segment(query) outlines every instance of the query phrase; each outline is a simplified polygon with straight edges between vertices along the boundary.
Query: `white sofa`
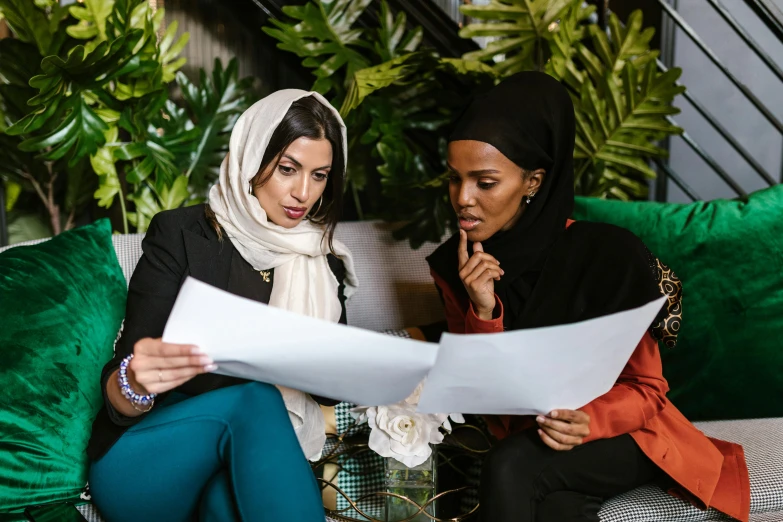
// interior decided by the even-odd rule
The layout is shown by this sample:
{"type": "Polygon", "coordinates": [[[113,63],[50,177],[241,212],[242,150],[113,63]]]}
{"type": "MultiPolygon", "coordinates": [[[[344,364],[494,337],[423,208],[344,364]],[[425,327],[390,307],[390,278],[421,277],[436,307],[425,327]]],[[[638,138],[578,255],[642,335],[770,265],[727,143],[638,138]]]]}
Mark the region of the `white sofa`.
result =
{"type": "MultiPolygon", "coordinates": [[[[352,325],[378,331],[432,323],[442,318],[442,310],[424,258],[434,249],[434,245],[426,245],[419,250],[411,250],[406,242],[394,241],[389,225],[373,222],[341,223],[336,236],[353,251],[361,287],[348,304],[348,322],[352,325]]],[[[783,522],[783,418],[774,419],[704,422],[696,425],[708,435],[742,444],[745,448],[751,480],[751,522],[783,522]]],[[[701,511],[680,500],[667,495],[657,487],[647,486],[609,500],[603,507],[600,514],[602,522],[646,522],[717,521],[730,519],[714,511],[701,511]]],[[[128,281],[141,255],[141,235],[115,235],[112,240],[125,277],[128,281]]],[[[88,521],[100,521],[99,516],[91,505],[81,507],[88,521]]]]}

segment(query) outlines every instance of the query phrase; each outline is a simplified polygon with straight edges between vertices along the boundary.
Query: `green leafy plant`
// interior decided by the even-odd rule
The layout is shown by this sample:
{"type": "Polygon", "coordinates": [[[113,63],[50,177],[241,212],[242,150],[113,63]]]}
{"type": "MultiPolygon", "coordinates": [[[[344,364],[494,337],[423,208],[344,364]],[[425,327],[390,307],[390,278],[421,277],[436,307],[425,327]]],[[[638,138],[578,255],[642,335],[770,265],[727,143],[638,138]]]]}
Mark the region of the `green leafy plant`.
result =
{"type": "Polygon", "coordinates": [[[380,3],[378,28],[357,28],[355,22],[370,4],[370,0],[314,0],[302,6],[283,8],[292,21],[275,21],[263,30],[279,41],[278,48],[297,54],[314,74],[313,89],[329,97],[335,106],[339,107],[349,130],[349,182],[360,218],[381,218],[391,221],[404,221],[409,223],[397,231],[398,237],[408,238],[415,247],[426,241],[439,241],[451,224],[452,219],[444,184],[446,177],[445,154],[445,130],[470,95],[494,83],[495,72],[480,62],[442,59],[432,52],[420,49],[422,28],[408,29],[405,12],[392,13],[385,1],[380,3]]]}
{"type": "Polygon", "coordinates": [[[668,118],[680,111],[672,105],[674,98],[686,89],[676,84],[682,70],[673,68],[664,73],[658,72],[655,61],[660,52],[649,49],[654,28],[644,29],[641,11],[632,13],[624,27],[614,14],[610,14],[608,35],[596,25],[585,23],[595,10],[595,6],[586,6],[579,0],[493,0],[486,6],[462,6],[463,13],[480,21],[468,25],[459,32],[464,37],[485,36],[495,38],[485,49],[468,54],[464,57],[488,62],[502,76],[525,70],[542,70],[563,81],[569,88],[574,102],[577,127],[575,158],[575,179],[577,192],[584,195],[625,199],[639,199],[647,196],[647,180],[656,178],[656,173],[649,165],[650,158],[666,156],[667,151],[657,145],[663,138],[683,132],[668,118]]]}
{"type": "Polygon", "coordinates": [[[73,226],[76,217],[93,203],[110,210],[119,207],[118,229],[144,231],[156,212],[203,201],[209,184],[213,182],[225,153],[232,124],[251,102],[251,79],[237,80],[237,65],[233,60],[225,70],[217,60],[211,77],[202,70],[199,86],[193,83],[177,70],[185,63],[178,55],[187,43],[187,34],[177,37],[177,23],[163,27],[164,10],[154,10],[144,0],[87,0],[65,12],[58,6],[32,9],[26,0],[0,0],[0,6],[17,38],[0,41],[0,53],[25,52],[28,59],[0,64],[0,93],[9,125],[0,136],[0,176],[37,195],[50,217],[50,225],[54,235],[73,226]],[[168,99],[170,83],[176,82],[185,102],[179,105],[168,99]],[[48,19],[49,32],[32,33],[32,26],[38,27],[42,16],[48,19]],[[63,212],[67,217],[64,224],[60,222],[63,212]]]}
{"type": "Polygon", "coordinates": [[[483,49],[464,55],[461,60],[448,60],[420,48],[421,28],[406,32],[404,13],[392,14],[384,1],[381,5],[380,29],[357,28],[355,22],[369,5],[369,0],[313,0],[302,6],[283,8],[293,21],[273,21],[264,31],[278,40],[280,49],[296,53],[315,76],[313,89],[331,97],[334,104],[340,107],[349,130],[349,178],[360,216],[407,222],[397,233],[418,247],[425,241],[438,241],[454,224],[446,193],[445,140],[451,123],[469,97],[492,86],[499,78],[525,70],[543,70],[566,83],[574,101],[577,121],[575,160],[577,193],[622,199],[643,198],[647,191],[646,180],[655,176],[648,159],[667,154],[657,143],[664,138],[682,131],[667,119],[678,111],[671,103],[684,88],[677,86],[678,68],[661,75],[654,66],[658,53],[648,48],[653,29],[642,29],[641,12],[633,13],[625,27],[612,15],[609,35],[588,22],[596,9],[577,0],[493,0],[487,5],[461,7],[474,21],[461,30],[462,37],[492,37],[492,41],[483,49]]]}

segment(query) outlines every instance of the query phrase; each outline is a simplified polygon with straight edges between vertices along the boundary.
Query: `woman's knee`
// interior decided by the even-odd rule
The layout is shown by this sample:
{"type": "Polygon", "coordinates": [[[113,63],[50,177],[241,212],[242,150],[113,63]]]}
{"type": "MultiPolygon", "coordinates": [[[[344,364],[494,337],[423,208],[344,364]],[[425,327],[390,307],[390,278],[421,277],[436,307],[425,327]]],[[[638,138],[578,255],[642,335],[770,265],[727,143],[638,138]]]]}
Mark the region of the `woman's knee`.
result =
{"type": "Polygon", "coordinates": [[[287,417],[287,411],[281,395],[278,389],[274,386],[269,384],[258,382],[254,382],[221,389],[229,396],[226,400],[233,410],[240,412],[244,415],[246,413],[261,415],[268,419],[271,416],[278,415],[287,417]]]}
{"type": "Polygon", "coordinates": [[[489,481],[493,484],[512,483],[517,483],[523,480],[525,476],[535,476],[540,468],[542,457],[541,449],[536,445],[535,440],[526,433],[522,433],[504,439],[492,447],[485,457],[482,466],[482,484],[489,481]]]}

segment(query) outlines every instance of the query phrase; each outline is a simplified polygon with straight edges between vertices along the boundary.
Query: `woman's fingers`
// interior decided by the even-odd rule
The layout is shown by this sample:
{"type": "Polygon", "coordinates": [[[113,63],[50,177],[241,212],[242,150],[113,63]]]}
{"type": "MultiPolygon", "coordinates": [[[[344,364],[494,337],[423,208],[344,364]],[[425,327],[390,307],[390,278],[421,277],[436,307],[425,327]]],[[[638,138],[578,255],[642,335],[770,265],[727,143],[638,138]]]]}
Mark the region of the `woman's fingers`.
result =
{"type": "Polygon", "coordinates": [[[542,416],[538,416],[536,420],[540,427],[547,427],[560,433],[567,435],[583,438],[589,436],[589,427],[587,424],[577,423],[573,423],[542,416]]]}
{"type": "Polygon", "coordinates": [[[474,269],[463,281],[466,286],[475,288],[479,288],[478,282],[481,280],[485,282],[490,279],[499,279],[504,274],[503,270],[493,263],[485,261],[474,269]]]}
{"type": "Polygon", "coordinates": [[[147,370],[135,373],[135,380],[151,393],[161,393],[170,390],[200,374],[209,372],[217,368],[214,364],[209,366],[168,369],[157,369],[147,370]]]}
{"type": "Polygon", "coordinates": [[[202,367],[213,363],[213,361],[208,355],[195,355],[162,357],[141,355],[136,355],[131,363],[135,372],[153,369],[195,367],[202,367]]]}
{"type": "Polygon", "coordinates": [[[160,357],[170,357],[196,355],[203,354],[197,347],[192,345],[165,343],[160,339],[145,338],[137,342],[134,347],[134,355],[146,355],[160,357]]]}
{"type": "Polygon", "coordinates": [[[559,451],[567,451],[573,449],[573,446],[569,445],[562,444],[558,442],[551,437],[544,431],[539,428],[538,433],[541,439],[546,445],[554,450],[559,451]]]}
{"type": "Polygon", "coordinates": [[[564,445],[575,446],[582,444],[583,441],[581,437],[566,434],[549,427],[545,426],[541,426],[540,429],[544,431],[549,437],[559,443],[564,445]]]}
{"type": "Polygon", "coordinates": [[[467,248],[467,234],[464,230],[460,229],[459,234],[460,234],[460,238],[458,250],[458,266],[460,270],[466,265],[469,259],[469,256],[467,248]]]}
{"type": "Polygon", "coordinates": [[[590,424],[590,418],[588,414],[579,410],[554,410],[547,416],[554,419],[562,420],[574,423],[586,424],[590,424]]]}
{"type": "Polygon", "coordinates": [[[462,268],[458,273],[463,281],[480,266],[484,263],[496,266],[499,266],[499,262],[492,256],[483,252],[481,253],[475,253],[462,268]]]}

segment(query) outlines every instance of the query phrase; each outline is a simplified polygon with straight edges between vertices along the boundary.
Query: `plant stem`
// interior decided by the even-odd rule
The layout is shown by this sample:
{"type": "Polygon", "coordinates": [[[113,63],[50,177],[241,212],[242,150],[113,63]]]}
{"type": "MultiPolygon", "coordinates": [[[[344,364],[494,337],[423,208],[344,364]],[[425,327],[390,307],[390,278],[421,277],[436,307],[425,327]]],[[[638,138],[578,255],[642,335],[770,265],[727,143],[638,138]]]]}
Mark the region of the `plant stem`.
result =
{"type": "Polygon", "coordinates": [[[72,209],[70,213],[66,222],[65,229],[63,230],[70,230],[74,227],[75,213],[75,209],[72,209]]]}
{"type": "Polygon", "coordinates": [[[128,222],[125,201],[124,202],[125,196],[122,191],[122,187],[120,185],[119,192],[119,199],[121,207],[123,222],[123,228],[124,234],[129,234],[128,227],[128,222]]]}
{"type": "Polygon", "coordinates": [[[53,235],[59,235],[62,231],[62,229],[59,204],[58,206],[54,200],[54,182],[56,178],[56,175],[51,175],[51,165],[48,166],[50,173],[50,180],[47,184],[47,201],[46,205],[50,215],[53,233],[53,235]]]}
{"type": "Polygon", "coordinates": [[[57,175],[52,173],[52,164],[47,162],[46,165],[49,172],[50,179],[46,184],[46,192],[45,194],[41,183],[36,180],[32,174],[25,172],[21,175],[30,182],[39,198],[41,200],[50,216],[50,225],[53,237],[61,232],[61,224],[59,212],[59,206],[54,201],[54,185],[57,175]]]}

